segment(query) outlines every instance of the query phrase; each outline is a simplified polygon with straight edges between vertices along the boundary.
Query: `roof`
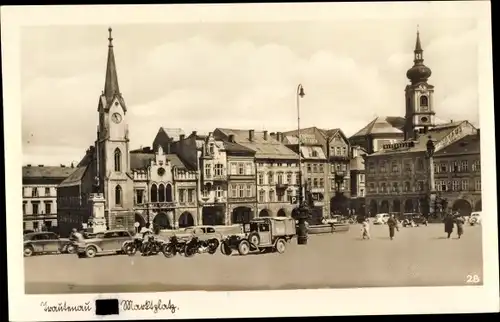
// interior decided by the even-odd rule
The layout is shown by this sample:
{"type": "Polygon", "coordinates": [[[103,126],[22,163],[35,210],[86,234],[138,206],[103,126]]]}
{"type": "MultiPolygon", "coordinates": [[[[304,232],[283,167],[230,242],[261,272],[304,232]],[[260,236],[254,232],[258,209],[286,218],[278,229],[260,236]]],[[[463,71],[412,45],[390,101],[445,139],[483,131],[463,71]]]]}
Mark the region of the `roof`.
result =
{"type": "Polygon", "coordinates": [[[64,179],[71,175],[76,169],[76,168],[56,166],[23,166],[22,170],[23,172],[23,178],[36,178],[64,179]]]}
{"type": "Polygon", "coordinates": [[[377,117],[369,123],[364,127],[352,136],[353,137],[364,136],[372,134],[403,134],[402,128],[405,122],[405,118],[399,117],[377,117]]]}
{"type": "MultiPolygon", "coordinates": [[[[301,143],[303,145],[319,145],[323,146],[326,142],[327,136],[325,130],[321,130],[315,127],[311,127],[307,128],[300,129],[301,143]]],[[[297,134],[297,130],[293,130],[291,131],[283,132],[284,143],[290,145],[294,145],[298,144],[297,134]]]]}
{"type": "Polygon", "coordinates": [[[229,137],[230,135],[234,135],[234,141],[239,144],[256,152],[256,158],[281,159],[298,159],[298,155],[283,144],[279,142],[268,134],[266,141],[264,138],[264,132],[254,132],[254,137],[252,141],[249,140],[249,130],[233,129],[225,129],[219,128],[215,130],[221,132],[224,136],[229,137]]]}
{"type": "Polygon", "coordinates": [[[59,187],[63,187],[77,185],[81,184],[81,180],[82,180],[85,173],[90,164],[90,163],[86,165],[81,167],[76,168],[76,170],[62,182],[59,186],[59,187]]]}
{"type": "Polygon", "coordinates": [[[179,140],[181,135],[185,135],[185,132],[180,128],[173,128],[161,127],[160,129],[167,134],[167,136],[175,141],[177,141],[179,140]]]}
{"type": "Polygon", "coordinates": [[[309,146],[301,146],[300,148],[302,157],[306,159],[326,160],[326,156],[321,147],[309,146]],[[313,156],[314,151],[316,152],[316,156],[313,156]]]}
{"type": "MultiPolygon", "coordinates": [[[[155,159],[155,153],[130,153],[130,164],[131,169],[138,169],[145,168],[150,165],[150,161],[155,159]]],[[[187,168],[184,164],[176,154],[166,154],[166,159],[170,162],[173,167],[182,168],[187,168]]]]}
{"type": "Polygon", "coordinates": [[[449,155],[462,154],[468,153],[469,154],[480,154],[480,138],[478,134],[472,134],[464,137],[456,141],[440,150],[440,151],[436,152],[435,156],[438,157],[449,155]]]}
{"type": "Polygon", "coordinates": [[[375,156],[387,154],[404,153],[419,152],[423,152],[427,150],[428,137],[431,136],[436,143],[442,139],[456,128],[463,123],[463,121],[451,126],[435,127],[431,129],[426,133],[420,133],[415,141],[411,141],[414,143],[414,147],[398,149],[397,150],[391,149],[383,149],[376,152],[369,156],[375,156]]]}
{"type": "Polygon", "coordinates": [[[251,149],[237,143],[231,142],[223,142],[224,149],[228,152],[231,153],[231,152],[238,153],[245,153],[253,155],[256,153],[255,151],[251,149]]]}

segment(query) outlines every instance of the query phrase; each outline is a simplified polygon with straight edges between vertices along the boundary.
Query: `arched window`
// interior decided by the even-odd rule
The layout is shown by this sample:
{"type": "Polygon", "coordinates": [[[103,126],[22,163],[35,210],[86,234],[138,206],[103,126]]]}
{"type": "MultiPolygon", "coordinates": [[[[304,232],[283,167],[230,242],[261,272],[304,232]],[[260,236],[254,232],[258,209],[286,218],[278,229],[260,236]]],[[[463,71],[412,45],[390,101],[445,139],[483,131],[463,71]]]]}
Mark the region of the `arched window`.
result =
{"type": "Polygon", "coordinates": [[[427,107],[428,105],[428,97],[426,96],[421,96],[420,99],[420,106],[427,107]]]}
{"type": "Polygon", "coordinates": [[[150,198],[151,202],[158,202],[158,190],[156,184],[153,184],[151,188],[151,193],[150,191],[151,195],[150,198]]]}
{"type": "Polygon", "coordinates": [[[166,192],[165,190],[166,197],[166,201],[168,202],[172,202],[173,200],[172,186],[169,184],[167,184],[166,187],[166,192]]]}
{"type": "Polygon", "coordinates": [[[165,202],[165,186],[162,184],[160,184],[158,190],[158,201],[161,202],[165,202]]]}
{"type": "Polygon", "coordinates": [[[115,205],[121,205],[122,203],[122,190],[120,186],[119,185],[115,187],[115,205]]]}
{"type": "Polygon", "coordinates": [[[119,172],[121,171],[121,151],[117,148],[116,147],[114,154],[114,171],[119,172]]]}

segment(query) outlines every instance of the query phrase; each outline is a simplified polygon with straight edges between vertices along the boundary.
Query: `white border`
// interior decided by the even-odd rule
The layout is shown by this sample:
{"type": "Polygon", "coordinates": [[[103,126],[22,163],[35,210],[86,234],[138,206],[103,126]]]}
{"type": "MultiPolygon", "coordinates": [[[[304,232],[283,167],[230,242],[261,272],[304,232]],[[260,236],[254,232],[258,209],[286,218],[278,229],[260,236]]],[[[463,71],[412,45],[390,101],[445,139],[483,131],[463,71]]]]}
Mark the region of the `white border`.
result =
{"type": "Polygon", "coordinates": [[[4,113],[6,176],[7,226],[8,248],[9,305],[10,320],[20,321],[113,319],[170,318],[287,316],[420,313],[475,312],[499,311],[496,185],[496,171],[494,133],[491,19],[490,3],[486,1],[454,2],[384,3],[245,4],[229,5],[157,5],[135,6],[43,6],[1,7],[4,113]],[[240,292],[188,292],[147,294],[143,293],[127,294],[127,299],[164,298],[167,302],[170,297],[181,309],[174,315],[165,315],[148,312],[130,311],[119,316],[95,317],[93,311],[88,313],[54,314],[44,312],[39,304],[41,300],[52,302],[63,301],[80,304],[100,298],[123,298],[124,294],[94,294],[53,296],[25,295],[21,239],[19,212],[21,183],[20,168],[22,162],[20,101],[20,30],[23,25],[105,25],[202,21],[271,21],[353,19],[349,16],[354,8],[357,13],[356,19],[421,18],[431,17],[454,18],[476,18],[480,24],[478,62],[479,78],[482,167],[483,205],[488,215],[484,217],[483,234],[484,286],[478,287],[386,288],[292,291],[240,292]],[[258,310],[247,303],[259,303],[258,310]],[[315,305],[307,305],[306,301],[314,301],[315,305]]]}

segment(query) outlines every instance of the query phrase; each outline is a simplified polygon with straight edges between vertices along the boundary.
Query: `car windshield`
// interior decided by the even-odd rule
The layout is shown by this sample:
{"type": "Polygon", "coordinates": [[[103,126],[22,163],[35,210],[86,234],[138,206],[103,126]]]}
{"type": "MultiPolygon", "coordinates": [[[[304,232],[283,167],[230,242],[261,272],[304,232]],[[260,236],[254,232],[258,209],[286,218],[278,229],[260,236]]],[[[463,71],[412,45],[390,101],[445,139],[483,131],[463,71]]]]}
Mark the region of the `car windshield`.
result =
{"type": "Polygon", "coordinates": [[[187,227],[189,228],[185,228],[184,231],[190,233],[194,232],[194,227],[187,227]]]}

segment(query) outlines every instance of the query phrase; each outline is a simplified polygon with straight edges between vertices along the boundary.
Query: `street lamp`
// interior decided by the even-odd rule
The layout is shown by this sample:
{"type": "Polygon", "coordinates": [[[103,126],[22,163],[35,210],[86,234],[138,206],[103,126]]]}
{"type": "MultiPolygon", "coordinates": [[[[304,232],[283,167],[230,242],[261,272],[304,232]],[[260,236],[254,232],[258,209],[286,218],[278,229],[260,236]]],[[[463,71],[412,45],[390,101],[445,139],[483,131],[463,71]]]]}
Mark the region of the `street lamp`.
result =
{"type": "Polygon", "coordinates": [[[303,87],[300,83],[297,88],[296,96],[297,116],[297,134],[298,140],[299,170],[299,197],[298,199],[299,205],[295,220],[296,218],[299,222],[298,224],[297,241],[298,245],[306,245],[308,236],[307,235],[307,231],[306,222],[310,215],[310,211],[307,204],[304,199],[303,183],[302,166],[301,147],[300,124],[300,99],[305,95],[303,87]]]}
{"type": "Polygon", "coordinates": [[[426,155],[429,160],[429,192],[428,207],[429,211],[428,216],[435,213],[435,209],[436,193],[434,175],[434,165],[433,158],[435,151],[435,144],[430,135],[426,144],[426,155]]]}

